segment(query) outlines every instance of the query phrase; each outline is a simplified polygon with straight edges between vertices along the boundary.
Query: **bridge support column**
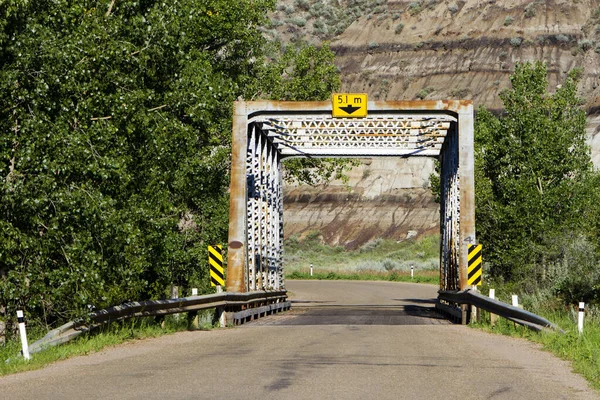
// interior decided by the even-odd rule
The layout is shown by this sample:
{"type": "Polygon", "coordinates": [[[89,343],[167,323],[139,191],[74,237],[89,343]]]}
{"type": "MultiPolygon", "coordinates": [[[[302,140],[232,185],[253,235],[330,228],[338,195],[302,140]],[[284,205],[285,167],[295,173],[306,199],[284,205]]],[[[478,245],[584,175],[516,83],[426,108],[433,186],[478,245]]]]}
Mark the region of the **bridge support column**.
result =
{"type": "Polygon", "coordinates": [[[246,263],[246,202],[247,198],[246,167],[246,158],[248,137],[247,132],[248,127],[245,102],[236,102],[233,116],[232,149],[231,183],[230,188],[230,211],[227,272],[226,289],[230,292],[247,292],[247,287],[245,275],[246,263]]]}
{"type": "Polygon", "coordinates": [[[463,105],[459,112],[459,166],[460,188],[460,235],[459,284],[460,290],[468,289],[468,244],[476,244],[475,221],[475,199],[474,176],[474,125],[473,104],[466,105],[468,106],[463,105]]]}

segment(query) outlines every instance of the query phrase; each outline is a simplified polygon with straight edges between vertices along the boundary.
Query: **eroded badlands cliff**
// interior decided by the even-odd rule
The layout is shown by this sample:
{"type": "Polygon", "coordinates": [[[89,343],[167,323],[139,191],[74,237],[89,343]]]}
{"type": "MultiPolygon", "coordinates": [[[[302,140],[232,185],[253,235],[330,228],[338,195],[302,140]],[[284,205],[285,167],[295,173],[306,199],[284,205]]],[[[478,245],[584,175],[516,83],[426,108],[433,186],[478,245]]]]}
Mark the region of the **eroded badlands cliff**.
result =
{"type": "MultiPolygon", "coordinates": [[[[370,99],[472,99],[477,107],[481,106],[500,111],[502,106],[498,94],[510,85],[509,78],[517,62],[543,60],[548,64],[550,92],[563,80],[569,70],[580,67],[583,72],[580,93],[588,113],[588,137],[594,163],[600,167],[600,0],[484,0],[450,1],[427,0],[417,1],[354,0],[326,1],[296,0],[281,2],[272,18],[284,40],[331,41],[343,82],[343,92],[368,92],[370,99]]],[[[291,187],[286,189],[286,236],[320,229],[327,242],[354,247],[379,236],[401,239],[410,231],[422,233],[436,231],[438,208],[426,186],[433,162],[422,159],[374,159],[351,171],[350,192],[344,185],[336,183],[321,188],[291,187]]]]}

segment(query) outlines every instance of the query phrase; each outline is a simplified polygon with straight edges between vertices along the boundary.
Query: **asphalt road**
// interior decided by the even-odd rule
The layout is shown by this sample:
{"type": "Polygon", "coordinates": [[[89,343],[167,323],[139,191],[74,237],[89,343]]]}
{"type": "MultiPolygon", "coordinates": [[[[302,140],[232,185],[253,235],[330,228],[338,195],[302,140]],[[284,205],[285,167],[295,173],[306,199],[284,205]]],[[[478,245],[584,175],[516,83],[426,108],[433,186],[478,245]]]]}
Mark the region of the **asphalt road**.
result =
{"type": "Polygon", "coordinates": [[[386,282],[287,281],[294,303],[293,310],[233,328],[183,333],[121,345],[98,353],[57,363],[44,369],[0,378],[0,399],[9,399],[379,399],[599,399],[598,394],[590,389],[582,378],[571,373],[569,364],[559,360],[526,341],[487,334],[440,319],[431,309],[436,290],[433,286],[386,282]]]}

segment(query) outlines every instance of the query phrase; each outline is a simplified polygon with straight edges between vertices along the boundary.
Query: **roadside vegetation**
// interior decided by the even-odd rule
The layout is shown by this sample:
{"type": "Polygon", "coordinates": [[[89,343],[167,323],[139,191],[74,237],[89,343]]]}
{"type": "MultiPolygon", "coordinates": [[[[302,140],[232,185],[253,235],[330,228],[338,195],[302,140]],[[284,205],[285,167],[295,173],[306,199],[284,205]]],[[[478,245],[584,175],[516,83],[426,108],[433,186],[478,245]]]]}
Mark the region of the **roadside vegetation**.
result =
{"type": "MultiPolygon", "coordinates": [[[[206,245],[226,242],[228,223],[228,198],[232,110],[235,99],[324,100],[341,85],[330,48],[298,44],[284,49],[266,39],[261,29],[275,7],[275,0],[195,0],[127,2],[68,2],[38,2],[10,0],[0,3],[0,197],[0,340],[15,338],[16,309],[24,309],[30,327],[48,330],[97,310],[125,302],[169,297],[172,288],[198,288],[200,294],[210,293],[206,245]]],[[[332,163],[312,161],[310,178],[334,176],[341,170],[332,163]]],[[[302,163],[287,166],[290,177],[303,168],[302,163]]]]}
{"type": "Polygon", "coordinates": [[[355,250],[347,250],[341,246],[329,246],[323,242],[319,232],[310,232],[301,239],[297,237],[290,237],[285,244],[285,254],[284,258],[286,275],[286,279],[331,279],[404,281],[409,282],[439,284],[439,235],[425,236],[419,239],[413,238],[398,242],[394,240],[377,239],[367,243],[355,250]],[[310,264],[313,264],[313,277],[310,276],[310,264]],[[411,266],[413,266],[414,276],[411,280],[411,266]]]}
{"type": "MultiPolygon", "coordinates": [[[[583,335],[579,333],[577,328],[578,308],[574,306],[566,306],[557,299],[550,302],[535,295],[525,295],[519,299],[525,309],[547,318],[562,329],[564,333],[547,330],[539,333],[499,317],[494,327],[490,323],[490,313],[483,311],[480,321],[471,323],[472,327],[494,333],[527,339],[540,344],[543,349],[552,353],[562,359],[572,362],[573,371],[582,375],[595,389],[600,390],[600,309],[596,306],[586,306],[583,335]]],[[[505,287],[500,287],[496,292],[496,298],[509,304],[511,303],[511,295],[516,292],[505,287]]],[[[480,291],[484,294],[489,293],[489,285],[485,285],[480,291]]]]}
{"type": "MultiPolygon", "coordinates": [[[[593,167],[585,135],[586,117],[577,94],[580,71],[571,71],[563,83],[555,88],[548,88],[547,70],[543,62],[517,64],[511,79],[512,87],[501,94],[506,113],[497,116],[482,108],[478,111],[475,127],[475,174],[477,239],[483,246],[484,295],[493,287],[499,299],[510,304],[510,296],[516,293],[525,309],[544,316],[564,329],[565,334],[553,332],[535,333],[502,319],[492,328],[486,315],[478,326],[491,331],[530,339],[562,358],[573,361],[574,370],[588,379],[596,389],[600,388],[600,193],[600,172],[593,167]],[[587,319],[583,336],[577,333],[577,311],[580,300],[586,304],[587,319]]],[[[434,175],[432,185],[439,185],[434,175]]]]}
{"type": "MultiPolygon", "coordinates": [[[[518,64],[511,78],[512,87],[500,94],[506,112],[499,117],[483,108],[479,108],[475,125],[475,180],[477,239],[483,246],[483,262],[484,281],[496,288],[504,287],[516,294],[538,299],[540,304],[559,304],[569,308],[582,301],[593,306],[600,305],[600,182],[600,172],[593,166],[585,134],[586,116],[577,93],[577,85],[581,77],[581,71],[571,71],[562,84],[554,88],[548,88],[546,65],[541,62],[518,64]]],[[[434,175],[431,186],[439,190],[439,177],[434,175]]]]}
{"type": "MultiPolygon", "coordinates": [[[[89,333],[84,334],[70,342],[54,347],[50,347],[41,352],[31,355],[31,360],[27,361],[20,355],[21,345],[19,341],[10,341],[0,347],[0,376],[14,373],[34,370],[42,368],[54,362],[67,359],[76,356],[91,354],[113,346],[128,342],[157,337],[183,331],[190,330],[190,324],[184,313],[177,316],[171,315],[161,319],[144,318],[128,320],[103,326],[89,333]]],[[[216,325],[212,323],[213,314],[212,310],[198,312],[198,330],[205,330],[213,329],[216,325]]],[[[43,336],[47,332],[37,329],[28,332],[30,344],[43,336]]]]}

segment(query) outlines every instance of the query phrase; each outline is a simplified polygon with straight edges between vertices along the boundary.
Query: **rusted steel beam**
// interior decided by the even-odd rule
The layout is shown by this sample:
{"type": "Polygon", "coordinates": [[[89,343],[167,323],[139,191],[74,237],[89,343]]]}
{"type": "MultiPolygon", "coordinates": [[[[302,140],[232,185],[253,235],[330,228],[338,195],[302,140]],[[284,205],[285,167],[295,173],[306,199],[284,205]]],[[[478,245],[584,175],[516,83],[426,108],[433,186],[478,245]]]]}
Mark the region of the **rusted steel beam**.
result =
{"type": "Polygon", "coordinates": [[[247,114],[244,102],[236,102],[234,108],[232,138],[232,158],[230,192],[230,212],[228,250],[228,257],[226,286],[227,292],[247,292],[247,286],[245,277],[246,271],[246,207],[247,189],[246,174],[247,130],[247,114]]]}
{"type": "Polygon", "coordinates": [[[474,121],[473,104],[470,102],[465,104],[458,110],[459,118],[458,126],[459,132],[459,162],[460,196],[460,236],[459,285],[461,290],[467,289],[468,285],[467,281],[468,271],[468,252],[467,245],[476,243],[475,220],[474,154],[474,121]]]}
{"type": "MultiPolygon", "coordinates": [[[[459,113],[467,108],[472,107],[472,100],[415,100],[413,101],[368,101],[368,112],[375,111],[449,111],[459,113]]],[[[270,112],[275,111],[282,112],[316,112],[331,113],[332,109],[332,105],[331,101],[302,102],[288,101],[250,101],[244,102],[250,119],[254,113],[261,112],[270,112]]]]}

